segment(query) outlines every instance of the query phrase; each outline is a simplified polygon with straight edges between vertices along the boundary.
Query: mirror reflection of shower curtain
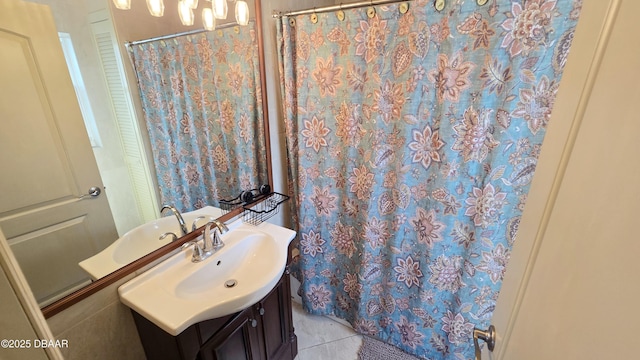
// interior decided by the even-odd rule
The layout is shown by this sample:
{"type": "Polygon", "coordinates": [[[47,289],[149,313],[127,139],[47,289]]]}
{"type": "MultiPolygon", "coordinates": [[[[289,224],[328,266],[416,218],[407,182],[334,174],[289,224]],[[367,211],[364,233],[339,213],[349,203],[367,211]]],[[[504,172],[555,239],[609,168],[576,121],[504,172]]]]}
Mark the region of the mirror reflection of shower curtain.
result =
{"type": "Polygon", "coordinates": [[[410,2],[410,10],[402,15],[397,5],[379,6],[371,18],[365,9],[346,10],[343,22],[333,13],[317,14],[317,23],[308,16],[283,17],[278,25],[290,180],[300,255],[295,260],[294,273],[300,280],[304,309],[314,314],[334,314],[349,321],[359,333],[377,337],[413,354],[432,359],[473,359],[472,328],[488,328],[517,230],[581,6],[581,1],[496,0],[479,7],[475,1],[449,2],[443,12],[435,11],[430,1],[410,2]]]}
{"type": "Polygon", "coordinates": [[[152,148],[156,174],[162,203],[174,204],[180,211],[190,211],[207,205],[218,206],[218,199],[233,198],[242,191],[255,188],[267,181],[267,171],[264,128],[257,47],[251,27],[229,27],[213,32],[207,32],[131,45],[130,52],[137,76],[143,110],[152,148]]]}

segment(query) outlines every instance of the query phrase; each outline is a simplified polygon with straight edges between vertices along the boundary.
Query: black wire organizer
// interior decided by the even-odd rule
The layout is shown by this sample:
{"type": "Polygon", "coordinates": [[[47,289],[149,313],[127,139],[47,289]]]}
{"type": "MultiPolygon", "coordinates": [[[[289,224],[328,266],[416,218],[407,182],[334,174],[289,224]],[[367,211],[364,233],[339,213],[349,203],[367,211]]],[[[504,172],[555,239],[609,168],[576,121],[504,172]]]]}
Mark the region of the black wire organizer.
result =
{"type": "Polygon", "coordinates": [[[243,191],[236,197],[230,200],[219,199],[220,207],[223,211],[223,215],[235,209],[239,208],[248,203],[251,203],[255,201],[257,197],[263,197],[271,192],[271,187],[267,184],[262,184],[259,188],[243,191]]]}
{"type": "Polygon", "coordinates": [[[289,199],[289,196],[276,192],[272,192],[267,195],[257,198],[254,202],[243,205],[244,212],[243,213],[243,221],[252,225],[258,225],[268,219],[279,213],[280,205],[289,199]]]}
{"type": "Polygon", "coordinates": [[[235,209],[242,207],[243,211],[242,215],[243,221],[252,225],[258,225],[268,219],[279,213],[280,205],[289,199],[289,196],[276,192],[272,192],[269,184],[263,184],[259,188],[241,192],[238,196],[230,200],[220,199],[220,207],[225,214],[235,209]]]}
{"type": "Polygon", "coordinates": [[[241,199],[240,200],[241,195],[238,195],[238,196],[230,200],[220,199],[219,201],[219,205],[224,215],[231,211],[242,206],[244,204],[241,199]]]}

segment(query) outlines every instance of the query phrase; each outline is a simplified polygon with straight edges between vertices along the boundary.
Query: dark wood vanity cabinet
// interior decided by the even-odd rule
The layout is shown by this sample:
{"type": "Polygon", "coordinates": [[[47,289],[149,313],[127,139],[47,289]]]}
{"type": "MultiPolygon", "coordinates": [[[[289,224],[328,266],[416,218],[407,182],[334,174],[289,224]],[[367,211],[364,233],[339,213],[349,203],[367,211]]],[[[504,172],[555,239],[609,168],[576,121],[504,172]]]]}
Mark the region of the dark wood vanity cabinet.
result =
{"type": "Polygon", "coordinates": [[[263,299],[254,305],[238,313],[215,319],[205,321],[191,326],[177,336],[170,335],[136,312],[132,311],[138,332],[148,360],[163,359],[240,360],[293,360],[297,354],[297,338],[293,329],[289,275],[287,270],[273,290],[263,299]]]}
{"type": "Polygon", "coordinates": [[[198,358],[202,360],[214,360],[233,359],[242,360],[265,359],[264,348],[258,327],[258,319],[255,309],[249,309],[252,311],[243,311],[218,333],[203,344],[200,349],[198,358]]]}

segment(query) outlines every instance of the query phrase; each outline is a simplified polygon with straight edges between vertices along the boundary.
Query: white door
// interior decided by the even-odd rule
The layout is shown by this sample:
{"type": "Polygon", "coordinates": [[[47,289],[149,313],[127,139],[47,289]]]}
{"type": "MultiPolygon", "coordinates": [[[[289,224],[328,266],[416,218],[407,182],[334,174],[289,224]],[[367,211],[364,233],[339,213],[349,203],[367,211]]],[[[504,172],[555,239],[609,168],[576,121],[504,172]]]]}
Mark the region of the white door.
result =
{"type": "Polygon", "coordinates": [[[52,17],[47,6],[16,0],[0,0],[0,112],[1,116],[0,147],[0,225],[38,301],[44,306],[87,282],[89,278],[78,266],[79,262],[101,250],[118,237],[106,196],[78,198],[92,187],[103,187],[65,62],[52,17]]]}
{"type": "Polygon", "coordinates": [[[637,345],[640,319],[640,195],[640,23],[640,0],[584,0],[582,13],[534,180],[493,320],[498,332],[497,352],[486,358],[510,360],[545,359],[640,359],[640,350],[637,345]]]}

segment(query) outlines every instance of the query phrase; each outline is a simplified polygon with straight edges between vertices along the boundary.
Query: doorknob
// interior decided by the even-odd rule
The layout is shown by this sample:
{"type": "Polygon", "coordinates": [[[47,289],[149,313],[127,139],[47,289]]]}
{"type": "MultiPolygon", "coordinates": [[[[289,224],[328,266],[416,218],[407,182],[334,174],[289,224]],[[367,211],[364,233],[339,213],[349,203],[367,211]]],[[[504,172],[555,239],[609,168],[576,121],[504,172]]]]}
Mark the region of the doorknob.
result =
{"type": "Polygon", "coordinates": [[[84,194],[78,197],[81,199],[88,197],[96,197],[100,195],[101,194],[101,190],[99,187],[93,186],[88,190],[87,194],[84,194]]]}
{"type": "Polygon", "coordinates": [[[478,339],[485,341],[487,345],[489,351],[494,351],[496,337],[495,328],[493,325],[490,325],[488,330],[480,330],[474,327],[473,333],[473,337],[475,349],[475,360],[481,360],[481,353],[479,344],[478,339]]]}

